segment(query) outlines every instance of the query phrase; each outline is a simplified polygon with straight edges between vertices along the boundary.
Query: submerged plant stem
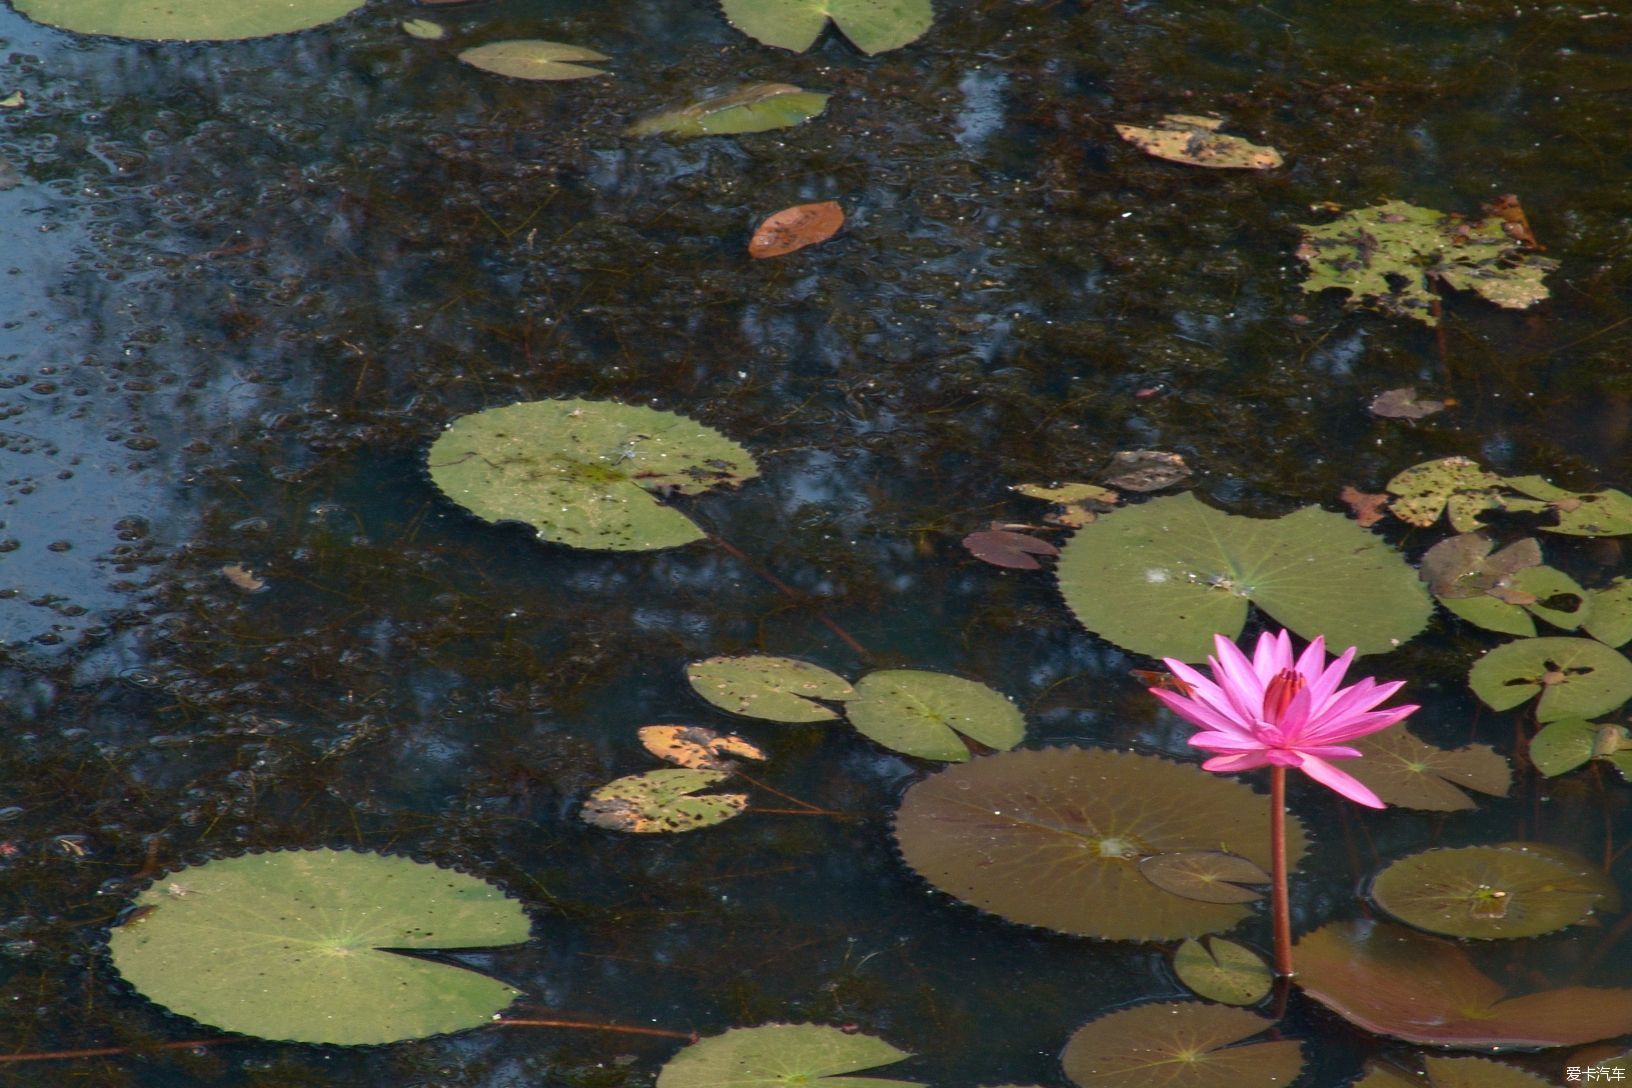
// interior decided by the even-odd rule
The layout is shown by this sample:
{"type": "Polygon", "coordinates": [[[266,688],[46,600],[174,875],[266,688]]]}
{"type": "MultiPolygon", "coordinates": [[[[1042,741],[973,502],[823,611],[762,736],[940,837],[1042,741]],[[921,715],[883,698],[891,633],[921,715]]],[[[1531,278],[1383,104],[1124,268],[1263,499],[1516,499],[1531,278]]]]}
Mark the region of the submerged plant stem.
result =
{"type": "Polygon", "coordinates": [[[549,1027],[579,1029],[679,1039],[691,1042],[696,1040],[696,1033],[654,1028],[623,1025],[600,1022],[545,1018],[503,1018],[494,1022],[499,1026],[549,1027]]]}
{"type": "Polygon", "coordinates": [[[17,1063],[125,1055],[150,1050],[185,1050],[246,1041],[246,1038],[216,1038],[159,1043],[152,1046],[113,1046],[53,1051],[0,1054],[0,1063],[17,1063]]]}
{"type": "Polygon", "coordinates": [[[830,630],[863,659],[871,661],[873,656],[852,636],[820,608],[812,605],[808,598],[755,562],[745,553],[718,535],[711,533],[709,538],[714,544],[746,566],[797,605],[810,608],[815,618],[830,630]]]}
{"type": "Polygon", "coordinates": [[[1286,788],[1286,767],[1274,764],[1271,769],[1272,920],[1274,937],[1275,974],[1282,978],[1291,978],[1293,973],[1286,846],[1285,796],[1286,788]]]}

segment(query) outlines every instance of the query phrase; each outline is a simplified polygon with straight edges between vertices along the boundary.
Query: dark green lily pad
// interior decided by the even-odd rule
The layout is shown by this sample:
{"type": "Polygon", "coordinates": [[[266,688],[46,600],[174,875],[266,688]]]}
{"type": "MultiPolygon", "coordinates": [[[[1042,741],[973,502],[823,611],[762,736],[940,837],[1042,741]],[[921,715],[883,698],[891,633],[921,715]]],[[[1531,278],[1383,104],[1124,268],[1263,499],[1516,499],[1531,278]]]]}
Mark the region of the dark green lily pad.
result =
{"type": "Polygon", "coordinates": [[[145,40],[206,41],[247,39],[299,31],[334,21],[362,7],[362,0],[118,0],[12,0],[17,11],[35,21],[73,32],[145,40]]]}
{"type": "Polygon", "coordinates": [[[1272,877],[1255,863],[1244,857],[1219,851],[1185,851],[1152,855],[1140,860],[1140,872],[1151,882],[1171,893],[1204,902],[1225,903],[1251,902],[1262,898],[1262,894],[1240,885],[1270,883],[1272,877]]]}
{"type": "Polygon", "coordinates": [[[709,96],[682,108],[661,112],[638,121],[628,128],[627,135],[638,136],[665,134],[681,138],[755,133],[798,125],[822,112],[830,96],[805,90],[789,84],[757,83],[709,96]]]}
{"type": "Polygon", "coordinates": [[[1245,947],[1219,937],[1185,940],[1174,955],[1173,968],[1180,981],[1200,997],[1229,1005],[1244,1006],[1257,1004],[1268,995],[1273,984],[1273,973],[1260,955],[1245,947]]]}
{"type": "Polygon", "coordinates": [[[1592,592],[1592,613],[1583,625],[1586,633],[1609,646],[1618,647],[1632,639],[1632,579],[1618,577],[1610,586],[1592,592]]]}
{"type": "Polygon", "coordinates": [[[872,55],[904,46],[922,36],[934,22],[930,0],[721,0],[722,13],[733,26],[764,44],[802,53],[813,45],[830,19],[861,52],[872,55]]]}
{"type": "Polygon", "coordinates": [[[1249,601],[1305,639],[1324,634],[1332,647],[1359,646],[1361,653],[1385,652],[1410,639],[1424,627],[1431,612],[1431,602],[1412,569],[1382,540],[1345,517],[1310,506],[1278,519],[1241,518],[1206,506],[1188,492],[1120,510],[1083,527],[1064,546],[1057,568],[1061,591],[1074,614],[1091,631],[1131,651],[1198,662],[1212,652],[1215,631],[1233,639],[1243,630],[1249,601]]]}
{"type": "Polygon", "coordinates": [[[845,1075],[900,1061],[912,1055],[870,1035],[847,1033],[836,1027],[810,1024],[774,1024],[738,1029],[691,1043],[667,1062],[657,1077],[657,1088],[915,1088],[921,1088],[913,1082],[845,1075]]]}
{"type": "Polygon", "coordinates": [[[1515,601],[1536,617],[1564,630],[1575,630],[1591,618],[1593,602],[1588,592],[1566,573],[1550,566],[1541,565],[1519,571],[1509,579],[1509,587],[1516,594],[1515,601]]]}
{"type": "Polygon", "coordinates": [[[730,777],[727,771],[673,768],[656,770],[617,779],[593,791],[580,811],[580,817],[587,823],[608,829],[636,833],[671,833],[689,831],[716,825],[741,813],[747,806],[746,794],[695,794],[730,777]]]}
{"type": "Polygon", "coordinates": [[[692,663],[687,667],[688,680],[695,691],[715,706],[745,716],[786,723],[806,723],[838,719],[840,713],[816,700],[841,701],[854,697],[855,689],[842,677],[826,669],[798,659],[766,655],[753,655],[737,657],[715,657],[692,663]]]}
{"type": "Polygon", "coordinates": [[[870,673],[860,680],[845,708],[848,718],[860,733],[892,750],[922,758],[962,762],[970,758],[970,750],[960,737],[970,738],[989,748],[1010,749],[1024,738],[1025,720],[1019,709],[1007,697],[980,683],[951,675],[920,670],[895,669],[870,673]]]}
{"type": "Polygon", "coordinates": [[[138,895],[135,902],[144,911],[110,933],[109,952],[115,967],[141,994],[172,1011],[220,1029],[274,1040],[345,1045],[375,1045],[468,1029],[492,1021],[520,992],[496,980],[450,964],[397,954],[386,949],[440,950],[493,947],[527,941],[531,925],[520,905],[491,884],[465,874],[405,858],[336,850],[288,850],[229,858],[172,872],[138,895]]]}
{"type": "Polygon", "coordinates": [[[1543,722],[1569,717],[1591,717],[1614,710],[1632,696],[1632,662],[1616,651],[1590,639],[1550,637],[1519,640],[1499,646],[1474,664],[1468,677],[1473,691],[1493,709],[1504,710],[1514,707],[1541,693],[1535,716],[1543,722]]]}
{"type": "Polygon", "coordinates": [[[1285,1040],[1245,1044],[1241,1042],[1274,1026],[1272,1021],[1242,1009],[1191,1002],[1145,1004],[1115,1012],[1089,1022],[1072,1035],[1061,1057],[1066,1076],[1080,1088],[1264,1088],[1292,1083],[1304,1066],[1299,1042],[1285,1040]]]}
{"type": "Polygon", "coordinates": [[[1536,637],[1537,630],[1533,617],[1523,608],[1491,596],[1480,596],[1463,598],[1439,598],[1439,603],[1454,615],[1481,628],[1498,633],[1527,637],[1536,637]]]}
{"type": "Polygon", "coordinates": [[[1420,527],[1431,526],[1448,510],[1451,525],[1460,533],[1471,532],[1481,527],[1479,517],[1484,511],[1501,507],[1498,489],[1503,482],[1501,477],[1484,470],[1474,462],[1464,457],[1451,457],[1412,466],[1398,474],[1386,484],[1387,491],[1397,497],[1390,503],[1390,512],[1402,520],[1420,527]]]}
{"type": "Polygon", "coordinates": [[[1345,762],[1344,768],[1389,805],[1432,811],[1462,811],[1476,808],[1475,802],[1462,791],[1468,789],[1495,796],[1506,796],[1511,786],[1511,768],[1507,759],[1487,745],[1474,745],[1454,750],[1441,750],[1423,742],[1401,725],[1395,725],[1350,743],[1362,753],[1362,758],[1345,762]]]}
{"type": "Polygon", "coordinates": [[[1519,540],[1493,553],[1494,542],[1482,532],[1458,533],[1437,543],[1424,554],[1419,564],[1419,575],[1433,594],[1441,598],[1468,598],[1477,597],[1512,584],[1511,579],[1521,571],[1542,565],[1542,556],[1539,544],[1533,537],[1519,540]]]}
{"type": "Polygon", "coordinates": [[[461,51],[457,56],[460,61],[491,73],[532,81],[562,81],[605,75],[605,71],[578,63],[604,61],[611,58],[596,51],[573,45],[536,39],[515,39],[492,42],[461,51]]]}
{"type": "MultiPolygon", "coordinates": [[[[1151,855],[1223,848],[1264,868],[1270,864],[1267,799],[1236,781],[1147,755],[1098,749],[1060,748],[1000,753],[948,768],[910,787],[896,816],[894,832],[906,863],[937,888],[972,905],[1012,921],[1079,935],[1128,940],[1167,940],[1224,931],[1250,915],[1246,905],[1202,902],[1170,893],[1150,882],[1139,870],[1140,861],[1151,855]]],[[[1288,819],[1288,863],[1294,865],[1305,849],[1301,825],[1288,819]]]]}
{"type": "MultiPolygon", "coordinates": [[[[1632,495],[1612,489],[1597,492],[1577,493],[1560,488],[1538,476],[1508,477],[1504,482],[1506,486],[1550,507],[1558,515],[1556,524],[1538,526],[1542,531],[1581,536],[1615,536],[1632,534],[1632,495]]],[[[1503,506],[1513,510],[1512,503],[1503,506]]]]}
{"type": "Polygon", "coordinates": [[[1632,752],[1632,735],[1625,726],[1594,722],[1574,717],[1555,720],[1544,727],[1530,740],[1529,753],[1532,763],[1545,776],[1552,777],[1568,772],[1595,758],[1613,761],[1632,752]]]}
{"type": "Polygon", "coordinates": [[[453,422],[431,446],[428,456],[429,476],[445,495],[487,521],[522,521],[534,527],[539,538],[580,548],[606,550],[648,550],[684,545],[707,535],[682,513],[658,500],[658,494],[694,495],[720,487],[734,487],[759,474],[751,454],[710,428],[678,415],[641,406],[582,400],[547,400],[514,404],[467,415],[453,422]]]}
{"type": "Polygon", "coordinates": [[[1435,933],[1481,939],[1528,937],[1559,930],[1582,920],[1603,904],[1602,880],[1580,874],[1585,862],[1571,865],[1546,854],[1518,848],[1492,847],[1467,847],[1430,850],[1394,862],[1375,877],[1370,893],[1379,906],[1400,920],[1435,933]]]}
{"type": "Polygon", "coordinates": [[[1501,985],[1479,971],[1459,944],[1386,923],[1356,920],[1332,923],[1303,937],[1295,946],[1296,984],[1334,1012],[1365,1030],[1425,1044],[1464,1049],[1495,1050],[1579,1045],[1632,1032],[1632,989],[1570,987],[1509,998],[1501,985]]]}
{"type": "Polygon", "coordinates": [[[1552,1083],[1515,1067],[1483,1058],[1466,1057],[1454,1058],[1424,1055],[1422,1073],[1374,1064],[1369,1067],[1365,1076],[1354,1084],[1351,1088],[1551,1088],[1552,1083]]]}

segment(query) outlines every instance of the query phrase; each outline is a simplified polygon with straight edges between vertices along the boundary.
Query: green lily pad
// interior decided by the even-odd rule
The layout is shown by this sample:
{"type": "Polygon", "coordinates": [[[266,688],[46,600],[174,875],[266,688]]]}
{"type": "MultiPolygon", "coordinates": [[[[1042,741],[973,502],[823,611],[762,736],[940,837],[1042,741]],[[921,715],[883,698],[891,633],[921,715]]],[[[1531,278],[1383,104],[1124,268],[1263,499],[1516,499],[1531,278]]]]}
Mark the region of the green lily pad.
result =
{"type": "Polygon", "coordinates": [[[433,21],[421,19],[404,19],[400,24],[404,32],[415,38],[423,40],[439,40],[445,37],[447,32],[443,26],[433,21]]]}
{"type": "Polygon", "coordinates": [[[364,0],[236,0],[227,4],[217,0],[12,0],[14,9],[37,22],[73,32],[146,40],[205,41],[247,39],[299,31],[332,22],[360,8],[364,0]]]}
{"type": "Polygon", "coordinates": [[[1185,940],[1175,954],[1173,964],[1180,981],[1200,997],[1229,1005],[1244,1006],[1256,1004],[1268,995],[1273,984],[1273,974],[1261,956],[1249,949],[1221,937],[1185,940]]]}
{"type": "Polygon", "coordinates": [[[912,1055],[870,1035],[848,1033],[836,1027],[810,1024],[774,1024],[738,1029],[691,1043],[667,1062],[657,1077],[657,1088],[899,1088],[921,1088],[913,1082],[867,1077],[854,1077],[845,1075],[896,1062],[912,1055]]]}
{"type": "Polygon", "coordinates": [[[1066,1076],[1080,1088],[1265,1088],[1292,1083],[1304,1066],[1299,1042],[1285,1040],[1242,1044],[1244,1040],[1270,1029],[1274,1022],[1241,1009],[1187,1002],[1145,1004],[1114,1012],[1087,1023],[1072,1035],[1061,1057],[1066,1076]]]}
{"type": "Polygon", "coordinates": [[[1502,483],[1502,478],[1479,467],[1475,462],[1463,457],[1451,457],[1416,465],[1402,471],[1388,482],[1386,490],[1397,497],[1390,503],[1390,511],[1398,518],[1419,527],[1432,526],[1447,509],[1451,525],[1460,533],[1472,532],[1480,527],[1479,514],[1501,506],[1497,490],[1502,483]]]}
{"type": "Polygon", "coordinates": [[[1504,230],[1505,222],[1496,215],[1472,222],[1400,201],[1389,201],[1377,206],[1350,211],[1327,225],[1300,227],[1305,234],[1296,255],[1310,266],[1302,288],[1310,293],[1336,288],[1348,292],[1347,307],[1369,306],[1391,316],[1408,316],[1435,326],[1433,287],[1438,283],[1460,290],[1470,290],[1503,308],[1524,309],[1549,296],[1542,276],[1558,267],[1558,262],[1530,253],[1504,230]]]}
{"type": "Polygon", "coordinates": [[[1227,903],[1251,902],[1262,898],[1261,893],[1245,888],[1241,884],[1269,884],[1271,875],[1249,859],[1220,851],[1184,851],[1152,855],[1142,859],[1138,867],[1147,880],[1174,894],[1204,902],[1227,903]]]}
{"type": "Polygon", "coordinates": [[[1581,921],[1599,907],[1603,898],[1602,881],[1578,874],[1580,869],[1548,855],[1518,848],[1467,847],[1430,850],[1394,862],[1375,877],[1370,893],[1379,906],[1398,919],[1419,928],[1446,935],[1484,939],[1529,937],[1558,930],[1581,921]]]}
{"type": "Polygon", "coordinates": [[[1512,590],[1521,595],[1518,599],[1526,610],[1538,618],[1564,630],[1574,630],[1591,618],[1593,601],[1588,592],[1566,573],[1544,564],[1519,571],[1509,581],[1512,590]]]}
{"type": "Polygon", "coordinates": [[[1389,805],[1431,811],[1465,811],[1477,806],[1462,790],[1469,789],[1495,796],[1506,796],[1511,786],[1511,770],[1508,760],[1488,745],[1474,745],[1454,750],[1441,750],[1423,742],[1401,725],[1395,725],[1350,743],[1362,753],[1362,758],[1345,762],[1344,768],[1389,805]]]}
{"type": "Polygon", "coordinates": [[[634,833],[671,833],[689,831],[716,825],[741,813],[747,806],[746,794],[714,794],[696,795],[695,791],[709,787],[730,777],[730,772],[707,770],[674,768],[656,770],[617,779],[592,792],[580,812],[581,819],[595,826],[634,833]]]}
{"type": "Polygon", "coordinates": [[[492,42],[461,51],[457,56],[460,61],[492,73],[532,81],[562,81],[605,75],[606,71],[574,62],[609,60],[607,56],[593,50],[562,43],[533,39],[516,39],[492,42]]]}
{"type": "Polygon", "coordinates": [[[1233,639],[1243,630],[1249,600],[1282,625],[1307,638],[1324,634],[1332,647],[1358,646],[1361,653],[1385,652],[1408,640],[1425,627],[1432,604],[1412,569],[1382,540],[1345,517],[1310,506],[1275,520],[1240,517],[1212,509],[1187,493],[1154,500],[1110,514],[1079,530],[1063,547],[1057,569],[1062,595],[1087,629],[1131,651],[1198,662],[1212,652],[1215,631],[1233,639]]]}
{"type": "Polygon", "coordinates": [[[1078,528],[1097,519],[1099,514],[1113,509],[1121,500],[1118,492],[1096,484],[1078,483],[1065,483],[1055,487],[1024,483],[1013,485],[1010,489],[1024,496],[1055,504],[1056,509],[1043,517],[1046,522],[1071,528],[1078,528]]]}
{"type": "Polygon", "coordinates": [[[960,762],[971,758],[969,749],[960,737],[968,737],[988,747],[1001,750],[1011,748],[1025,737],[1025,717],[1008,698],[979,682],[931,671],[898,669],[873,672],[861,678],[845,710],[850,721],[860,733],[894,751],[922,758],[960,762]]]}
{"type": "MultiPolygon", "coordinates": [[[[1557,515],[1557,524],[1538,526],[1542,531],[1581,536],[1615,536],[1632,534],[1632,496],[1615,489],[1584,493],[1571,492],[1556,486],[1538,476],[1509,477],[1503,482],[1511,489],[1538,501],[1542,509],[1551,508],[1557,515]]],[[[1513,504],[1504,504],[1506,508],[1513,509],[1513,504]]]]}
{"type": "Polygon", "coordinates": [[[481,411],[454,421],[431,446],[427,459],[431,479],[445,495],[487,521],[521,521],[533,526],[540,539],[580,548],[607,550],[647,550],[677,546],[705,538],[705,533],[679,511],[659,501],[658,494],[695,495],[718,487],[735,486],[759,474],[751,454],[711,429],[681,416],[641,406],[582,400],[547,400],[521,403],[481,411]]]}
{"type": "Polygon", "coordinates": [[[1481,699],[1496,710],[1510,709],[1541,693],[1536,712],[1538,721],[1545,722],[1568,717],[1591,717],[1614,710],[1632,696],[1632,661],[1609,647],[1590,639],[1550,637],[1518,640],[1496,648],[1474,664],[1469,675],[1470,686],[1481,699]]]}
{"type": "Polygon", "coordinates": [[[1466,1057],[1454,1058],[1423,1055],[1423,1072],[1400,1070],[1376,1064],[1369,1066],[1366,1075],[1351,1088],[1551,1088],[1552,1083],[1515,1067],[1483,1058],[1466,1057]]]}
{"type": "Polygon", "coordinates": [[[1579,1045],[1632,1032],[1632,989],[1570,987],[1510,998],[1500,984],[1478,971],[1461,945],[1392,924],[1356,920],[1332,923],[1304,936],[1295,946],[1296,985],[1340,1016],[1368,1031],[1430,1045],[1485,1050],[1579,1045]]]}
{"type": "MultiPolygon", "coordinates": [[[[999,753],[947,768],[911,786],[896,815],[894,833],[906,863],[935,887],[967,903],[1011,921],[1079,935],[1128,940],[1167,940],[1220,932],[1248,917],[1251,909],[1239,903],[1212,903],[1175,895],[1155,885],[1140,872],[1140,862],[1151,855],[1223,848],[1264,868],[1270,864],[1267,799],[1237,781],[1147,755],[1098,749],[1057,748],[999,753]]],[[[1295,864],[1305,848],[1300,824],[1288,819],[1288,864],[1295,864]]]]}
{"type": "Polygon", "coordinates": [[[1524,637],[1536,637],[1537,630],[1533,617],[1524,609],[1491,596],[1461,598],[1438,598],[1440,604],[1453,614],[1485,630],[1524,637]]]}
{"type": "Polygon", "coordinates": [[[1529,748],[1530,760],[1544,776],[1553,777],[1570,771],[1595,758],[1602,758],[1614,762],[1617,756],[1632,752],[1632,736],[1625,726],[1599,723],[1574,717],[1556,720],[1548,724],[1531,738],[1529,748]]]}
{"type": "Polygon", "coordinates": [[[520,905],[491,884],[466,874],[405,858],[336,850],[287,850],[223,859],[169,873],[135,898],[141,912],[109,935],[109,953],[118,972],[143,995],[172,1011],[219,1029],[276,1040],[345,1045],[375,1045],[468,1029],[490,1021],[520,993],[499,981],[453,965],[400,954],[386,949],[440,950],[496,947],[528,940],[531,925],[520,905]]]}
{"type": "Polygon", "coordinates": [[[934,21],[930,0],[721,0],[722,13],[733,26],[764,44],[802,53],[813,45],[830,19],[861,52],[872,55],[899,48],[921,37],[934,21]]]}
{"type": "Polygon", "coordinates": [[[752,655],[739,657],[715,657],[688,664],[687,677],[694,690],[712,704],[730,712],[761,719],[789,723],[806,723],[838,719],[839,712],[814,700],[840,701],[853,698],[856,690],[842,676],[803,660],[766,655],[752,655]]]}
{"type": "Polygon", "coordinates": [[[1618,647],[1632,639],[1632,579],[1618,577],[1610,586],[1593,592],[1591,614],[1583,625],[1585,632],[1606,645],[1618,647]]]}
{"type": "Polygon", "coordinates": [[[744,86],[707,97],[684,107],[655,114],[634,123],[626,131],[628,135],[641,136],[665,134],[683,138],[705,136],[755,133],[798,125],[823,111],[830,95],[804,90],[789,84],[759,83],[744,86]]]}

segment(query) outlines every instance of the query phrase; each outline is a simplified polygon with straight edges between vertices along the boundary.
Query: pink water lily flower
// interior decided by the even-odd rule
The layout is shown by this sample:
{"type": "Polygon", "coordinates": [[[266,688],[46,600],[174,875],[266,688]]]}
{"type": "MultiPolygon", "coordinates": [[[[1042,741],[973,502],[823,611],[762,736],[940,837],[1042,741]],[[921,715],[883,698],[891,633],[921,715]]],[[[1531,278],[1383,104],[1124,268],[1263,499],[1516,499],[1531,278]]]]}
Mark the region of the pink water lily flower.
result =
{"type": "Polygon", "coordinates": [[[1357,651],[1353,646],[1327,666],[1323,636],[1315,638],[1294,661],[1290,638],[1284,631],[1260,634],[1251,661],[1230,639],[1215,634],[1216,656],[1208,658],[1212,679],[1175,658],[1163,659],[1174,676],[1188,689],[1184,695],[1153,688],[1151,692],[1173,711],[1203,729],[1189,740],[1194,747],[1219,754],[1203,762],[1204,770],[1227,773],[1269,766],[1294,767],[1349,799],[1376,809],[1385,805],[1370,789],[1329,761],[1359,757],[1361,752],[1344,744],[1397,723],[1419,708],[1415,705],[1373,709],[1404,686],[1402,681],[1378,683],[1369,677],[1347,687],[1339,686],[1357,651]]]}

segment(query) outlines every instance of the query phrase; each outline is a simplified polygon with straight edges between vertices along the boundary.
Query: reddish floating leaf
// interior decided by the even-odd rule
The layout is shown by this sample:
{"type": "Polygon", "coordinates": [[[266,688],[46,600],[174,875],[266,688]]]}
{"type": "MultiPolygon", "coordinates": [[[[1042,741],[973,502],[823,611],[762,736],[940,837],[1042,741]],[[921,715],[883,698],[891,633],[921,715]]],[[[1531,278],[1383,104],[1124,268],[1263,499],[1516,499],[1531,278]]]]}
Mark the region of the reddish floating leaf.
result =
{"type": "Polygon", "coordinates": [[[1385,493],[1365,493],[1350,485],[1344,485],[1339,494],[1339,498],[1350,506],[1360,527],[1368,527],[1383,519],[1386,515],[1384,507],[1390,497],[1385,493]]]}
{"type": "Polygon", "coordinates": [[[761,223],[750,240],[748,250],[752,258],[760,259],[781,256],[824,241],[833,236],[843,225],[845,218],[842,207],[836,202],[828,201],[789,207],[773,214],[761,223]]]}
{"type": "Polygon", "coordinates": [[[1004,530],[987,530],[972,533],[963,538],[962,544],[975,557],[996,566],[1014,569],[1033,570],[1041,568],[1034,555],[1058,556],[1058,549],[1050,543],[1025,534],[1004,530]]]}

